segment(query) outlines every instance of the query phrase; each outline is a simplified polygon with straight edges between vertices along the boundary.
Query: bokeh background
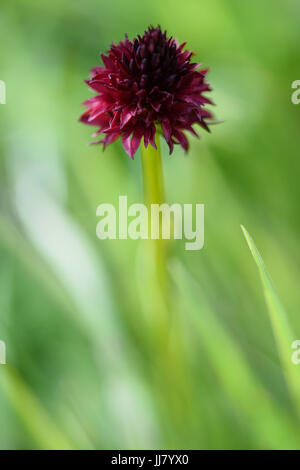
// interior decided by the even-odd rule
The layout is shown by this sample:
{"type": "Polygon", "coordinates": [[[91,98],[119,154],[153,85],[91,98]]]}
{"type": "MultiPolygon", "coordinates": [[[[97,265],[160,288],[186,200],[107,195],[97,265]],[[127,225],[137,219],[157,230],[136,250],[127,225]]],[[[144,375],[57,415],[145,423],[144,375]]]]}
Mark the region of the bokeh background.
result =
{"type": "Polygon", "coordinates": [[[7,104],[0,107],[0,339],[7,343],[7,365],[0,365],[0,445],[2,449],[44,448],[125,449],[223,449],[300,448],[299,421],[288,393],[256,267],[239,226],[243,223],[253,236],[271,274],[296,336],[300,339],[299,240],[300,107],[291,103],[291,83],[299,78],[300,5],[297,0],[253,0],[249,2],[237,0],[154,0],[141,2],[137,0],[53,0],[47,3],[30,0],[0,1],[0,79],[7,83],[7,104]],[[140,154],[131,162],[118,141],[103,152],[100,146],[88,146],[92,129],[77,122],[83,101],[91,94],[83,81],[111,42],[142,33],[149,24],[159,24],[197,54],[195,60],[211,68],[208,77],[213,89],[214,114],[225,123],[214,126],[211,134],[201,133],[201,139],[191,138],[188,156],[178,147],[170,158],[163,143],[163,163],[168,203],[205,203],[205,247],[200,252],[184,251],[184,241],[174,242],[170,258],[170,332],[173,338],[172,354],[165,355],[151,336],[152,288],[151,281],[146,283],[141,260],[142,242],[96,239],[96,207],[103,202],[117,203],[119,195],[128,195],[128,203],[143,202],[140,154]]]}

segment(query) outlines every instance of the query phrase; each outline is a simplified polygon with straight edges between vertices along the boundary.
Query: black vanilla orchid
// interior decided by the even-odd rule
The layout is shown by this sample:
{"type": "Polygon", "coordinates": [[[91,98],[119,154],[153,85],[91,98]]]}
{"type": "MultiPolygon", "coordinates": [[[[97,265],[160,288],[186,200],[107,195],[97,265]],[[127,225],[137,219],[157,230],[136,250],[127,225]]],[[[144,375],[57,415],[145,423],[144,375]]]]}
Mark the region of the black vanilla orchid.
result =
{"type": "Polygon", "coordinates": [[[112,44],[106,55],[101,55],[104,66],[97,66],[91,70],[91,79],[85,82],[98,94],[83,103],[87,108],[80,120],[85,123],[99,128],[93,137],[105,134],[103,139],[93,143],[103,143],[104,147],[121,137],[123,146],[128,154],[132,159],[139,146],[143,137],[145,148],[150,144],[156,148],[155,141],[155,134],[160,128],[172,153],[174,144],[179,144],[187,151],[188,141],[183,131],[189,131],[197,136],[191,125],[198,124],[208,131],[208,121],[212,116],[210,111],[206,109],[204,105],[213,103],[203,93],[211,90],[205,79],[207,69],[197,70],[201,64],[191,62],[193,53],[184,49],[185,43],[180,45],[176,40],[162,32],[160,28],[149,27],[142,37],[140,35],[131,42],[126,35],[125,40],[116,45],[112,44]]]}

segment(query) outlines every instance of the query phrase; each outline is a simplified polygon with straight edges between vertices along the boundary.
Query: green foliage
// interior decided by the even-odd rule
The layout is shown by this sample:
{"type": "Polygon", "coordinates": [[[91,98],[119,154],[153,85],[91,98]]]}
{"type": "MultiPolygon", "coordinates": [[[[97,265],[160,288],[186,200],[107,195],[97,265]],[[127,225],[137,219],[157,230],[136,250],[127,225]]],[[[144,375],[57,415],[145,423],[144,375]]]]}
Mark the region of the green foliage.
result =
{"type": "Polygon", "coordinates": [[[299,418],[299,367],[291,362],[291,343],[300,335],[299,246],[299,127],[300,107],[291,103],[291,82],[299,78],[298,54],[300,5],[293,1],[280,0],[276,2],[223,0],[178,2],[173,0],[142,2],[136,0],[103,2],[88,0],[84,2],[18,0],[0,3],[0,80],[6,81],[7,105],[0,105],[0,338],[6,342],[7,365],[0,365],[0,448],[230,448],[300,448],[299,418]],[[162,144],[165,191],[168,203],[205,203],[205,246],[198,252],[185,252],[183,240],[168,245],[171,277],[166,338],[153,339],[152,318],[156,318],[160,299],[154,292],[155,281],[147,276],[147,243],[130,240],[98,240],[96,236],[96,208],[101,202],[117,203],[119,195],[128,195],[128,204],[143,201],[141,155],[131,161],[117,141],[103,152],[99,146],[88,146],[92,129],[77,122],[83,101],[92,95],[83,81],[110,43],[141,32],[150,24],[159,24],[196,52],[195,60],[211,68],[208,78],[212,84],[215,116],[224,123],[214,126],[210,135],[202,132],[199,141],[191,136],[188,156],[178,147],[170,158],[166,144],[162,144]],[[283,310],[260,256],[248,233],[243,230],[260,272],[267,304],[266,308],[256,272],[240,232],[240,222],[251,228],[288,314],[283,310]]]}
{"type": "Polygon", "coordinates": [[[295,337],[290,325],[287,314],[282,306],[261,256],[255,245],[253,240],[243,225],[242,228],[243,232],[259,271],[264,289],[264,293],[270,315],[270,319],[273,329],[277,344],[279,356],[281,360],[283,371],[286,376],[287,384],[290,390],[292,398],[295,402],[296,409],[300,414],[300,379],[298,371],[291,359],[290,349],[295,337]]]}

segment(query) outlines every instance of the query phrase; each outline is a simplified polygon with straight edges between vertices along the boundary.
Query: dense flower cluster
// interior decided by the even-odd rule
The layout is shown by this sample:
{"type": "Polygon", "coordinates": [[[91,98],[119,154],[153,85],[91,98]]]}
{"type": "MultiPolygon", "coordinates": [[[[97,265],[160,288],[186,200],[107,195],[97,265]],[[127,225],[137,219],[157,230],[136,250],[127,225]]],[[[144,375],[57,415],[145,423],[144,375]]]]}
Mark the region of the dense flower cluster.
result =
{"type": "Polygon", "coordinates": [[[84,102],[87,109],[80,118],[82,122],[100,128],[93,136],[105,134],[104,138],[96,143],[102,143],[106,146],[121,137],[124,149],[132,159],[143,137],[146,148],[149,143],[155,147],[155,134],[160,127],[172,153],[174,144],[179,144],[187,151],[188,141],[183,131],[187,130],[197,135],[191,125],[198,124],[208,131],[208,121],[213,116],[204,106],[212,102],[202,94],[211,90],[205,79],[207,70],[195,70],[201,65],[191,62],[192,52],[184,49],[185,43],[179,45],[175,39],[167,37],[166,32],[162,32],[160,27],[154,28],[150,27],[144,34],[131,41],[127,37],[117,45],[112,44],[110,49],[106,55],[101,55],[104,66],[97,66],[91,70],[91,79],[85,82],[98,94],[84,102]]]}

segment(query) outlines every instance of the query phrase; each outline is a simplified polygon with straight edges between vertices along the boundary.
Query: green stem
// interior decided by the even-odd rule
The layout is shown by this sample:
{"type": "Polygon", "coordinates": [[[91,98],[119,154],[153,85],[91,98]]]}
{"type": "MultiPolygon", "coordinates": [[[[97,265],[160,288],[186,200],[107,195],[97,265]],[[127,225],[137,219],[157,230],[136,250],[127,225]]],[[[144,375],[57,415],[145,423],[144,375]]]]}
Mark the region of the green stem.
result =
{"type": "MultiPolygon", "coordinates": [[[[159,238],[148,240],[147,246],[148,252],[148,276],[154,291],[152,294],[152,305],[156,304],[152,319],[157,333],[163,343],[167,340],[166,330],[168,321],[168,297],[167,292],[168,288],[167,263],[167,240],[162,239],[161,234],[161,218],[158,227],[159,238]]],[[[150,145],[146,149],[143,145],[141,146],[142,160],[142,167],[144,194],[144,199],[148,209],[148,213],[149,233],[151,233],[151,204],[164,204],[164,188],[162,162],[160,147],[159,136],[157,132],[155,140],[157,150],[150,145]]]]}
{"type": "MultiPolygon", "coordinates": [[[[148,322],[147,330],[150,335],[152,362],[159,393],[162,393],[162,399],[167,411],[175,421],[174,425],[182,429],[182,421],[186,417],[188,400],[185,389],[187,382],[184,359],[180,335],[177,324],[176,314],[169,295],[170,283],[167,267],[168,263],[168,248],[171,240],[162,239],[160,218],[158,228],[159,238],[146,240],[145,247],[143,252],[145,261],[143,272],[142,285],[143,306],[146,310],[148,322]]],[[[144,195],[145,203],[148,209],[148,230],[151,234],[151,204],[164,204],[164,185],[162,163],[158,132],[155,141],[157,149],[150,146],[146,149],[141,145],[144,195]]]]}
{"type": "Polygon", "coordinates": [[[155,141],[157,149],[153,148],[150,144],[146,149],[143,145],[141,146],[142,152],[142,168],[143,172],[144,194],[145,201],[148,206],[155,203],[160,204],[164,202],[164,189],[163,178],[162,163],[160,147],[159,137],[160,136],[156,135],[155,141]]]}

